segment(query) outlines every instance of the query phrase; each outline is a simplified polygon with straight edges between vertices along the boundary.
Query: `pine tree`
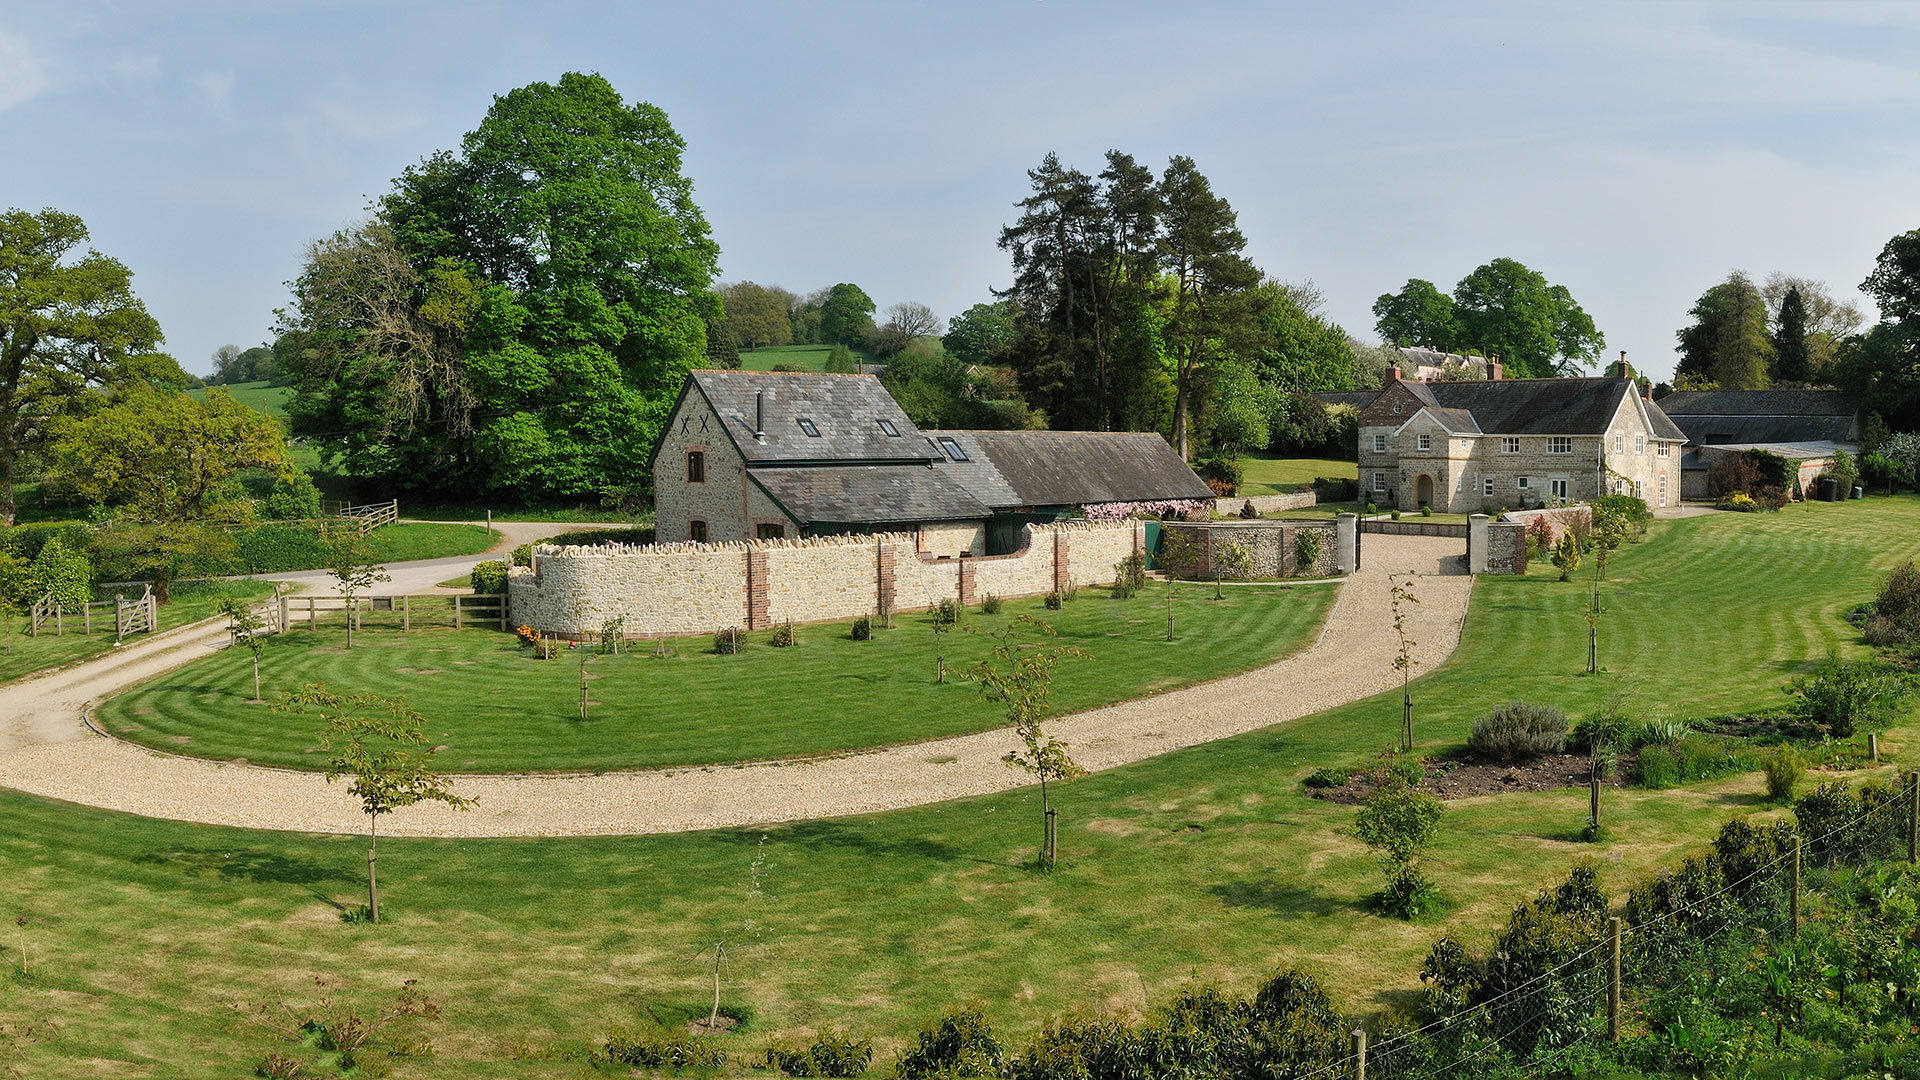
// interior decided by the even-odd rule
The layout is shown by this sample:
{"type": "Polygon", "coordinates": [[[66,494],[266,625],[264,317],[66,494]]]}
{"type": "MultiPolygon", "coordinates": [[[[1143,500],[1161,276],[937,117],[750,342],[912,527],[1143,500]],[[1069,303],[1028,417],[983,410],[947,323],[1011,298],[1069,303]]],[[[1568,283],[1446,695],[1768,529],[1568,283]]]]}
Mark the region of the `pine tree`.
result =
{"type": "Polygon", "coordinates": [[[1781,302],[1772,339],[1775,353],[1774,380],[1784,382],[1808,382],[1811,377],[1811,351],[1808,344],[1807,309],[1800,291],[1797,287],[1789,290],[1781,302]]]}

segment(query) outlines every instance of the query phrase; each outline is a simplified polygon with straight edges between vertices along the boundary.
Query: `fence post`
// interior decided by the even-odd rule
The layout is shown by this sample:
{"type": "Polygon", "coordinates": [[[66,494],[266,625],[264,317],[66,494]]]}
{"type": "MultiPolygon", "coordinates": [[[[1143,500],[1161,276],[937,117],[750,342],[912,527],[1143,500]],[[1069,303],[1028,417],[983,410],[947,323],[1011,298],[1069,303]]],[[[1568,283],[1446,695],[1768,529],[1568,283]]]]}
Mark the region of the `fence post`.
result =
{"type": "MultiPolygon", "coordinates": [[[[504,593],[498,596],[497,603],[499,612],[500,630],[505,631],[510,630],[510,622],[508,604],[508,595],[504,593]]],[[[615,641],[615,655],[618,655],[618,637],[615,641]]]]}
{"type": "Polygon", "coordinates": [[[310,594],[306,599],[309,610],[309,631],[313,632],[317,631],[317,617],[316,598],[310,594]]]}
{"type": "Polygon", "coordinates": [[[1879,760],[1879,754],[1878,737],[1877,733],[1870,732],[1867,736],[1867,747],[1870,762],[1877,763],[1879,760]]]}
{"type": "Polygon", "coordinates": [[[1045,813],[1044,855],[1043,860],[1048,870],[1052,870],[1057,864],[1057,809],[1049,807],[1045,813]]]}
{"type": "Polygon", "coordinates": [[[410,596],[404,595],[401,597],[402,603],[402,627],[404,633],[410,630],[410,596]]]}
{"type": "Polygon", "coordinates": [[[455,625],[457,631],[462,629],[462,596],[456,594],[453,598],[453,602],[455,625]]]}
{"type": "Polygon", "coordinates": [[[1590,822],[1593,828],[1597,830],[1600,826],[1601,820],[1601,781],[1599,777],[1595,776],[1590,779],[1590,822]]]}
{"type": "Polygon", "coordinates": [[[90,636],[91,632],[91,603],[83,605],[83,634],[90,636]]]}
{"type": "Polygon", "coordinates": [[[1367,1038],[1365,1029],[1355,1029],[1352,1033],[1352,1051],[1354,1062],[1354,1074],[1355,1080],[1365,1080],[1366,1072],[1366,1060],[1367,1038]]]}
{"type": "Polygon", "coordinates": [[[1791,864],[1791,886],[1789,912],[1790,935],[1797,939],[1799,930],[1800,900],[1802,876],[1802,854],[1803,846],[1800,839],[1796,838],[1791,864]]]}
{"type": "Polygon", "coordinates": [[[290,607],[287,593],[279,592],[277,596],[279,611],[279,631],[284,632],[290,630],[290,607]]]}
{"type": "Polygon", "coordinates": [[[1620,1037],[1620,1013],[1622,993],[1622,921],[1620,917],[1614,916],[1609,919],[1609,929],[1611,944],[1607,990],[1608,1038],[1616,1043],[1620,1037]]]}

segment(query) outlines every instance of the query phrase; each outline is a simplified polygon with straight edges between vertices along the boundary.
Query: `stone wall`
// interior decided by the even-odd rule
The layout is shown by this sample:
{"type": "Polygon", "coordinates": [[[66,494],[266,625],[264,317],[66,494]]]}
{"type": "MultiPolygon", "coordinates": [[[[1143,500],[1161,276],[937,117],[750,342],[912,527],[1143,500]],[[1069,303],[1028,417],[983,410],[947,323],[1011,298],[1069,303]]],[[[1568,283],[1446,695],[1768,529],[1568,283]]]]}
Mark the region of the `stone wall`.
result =
{"type": "Polygon", "coordinates": [[[1311,488],[1296,493],[1245,497],[1220,498],[1213,501],[1213,513],[1226,517],[1238,517],[1246,503],[1251,503],[1258,514],[1266,514],[1317,506],[1317,495],[1311,488]]]}
{"type": "Polygon", "coordinates": [[[1144,544],[1144,524],[1133,520],[1113,522],[1067,522],[1026,527],[1024,548],[1008,555],[974,558],[945,557],[917,550],[918,535],[896,534],[702,544],[537,546],[532,568],[514,567],[507,587],[512,622],[568,638],[596,637],[605,621],[624,617],[626,636],[702,633],[734,625],[756,630],[786,621],[803,622],[850,618],[863,614],[922,610],[945,596],[976,604],[989,594],[1007,597],[1043,594],[1068,583],[1093,584],[1111,582],[1115,565],[1144,544]]]}
{"type": "Polygon", "coordinates": [[[1335,522],[1251,520],[1183,523],[1167,522],[1162,525],[1163,536],[1176,536],[1186,541],[1192,554],[1186,559],[1171,559],[1164,544],[1156,560],[1179,576],[1204,579],[1212,578],[1218,565],[1224,578],[1268,579],[1331,576],[1339,572],[1335,522]],[[1238,575],[1226,569],[1221,557],[1229,544],[1238,544],[1248,552],[1252,572],[1238,575]],[[1319,548],[1312,565],[1298,566],[1298,537],[1303,534],[1313,535],[1319,548]]]}
{"type": "Polygon", "coordinates": [[[1490,574],[1520,575],[1527,573],[1528,557],[1524,524],[1508,522],[1489,522],[1487,529],[1485,573],[1490,574]]]}
{"type": "Polygon", "coordinates": [[[1571,528],[1584,546],[1592,525],[1592,508],[1586,505],[1508,512],[1501,518],[1502,522],[1519,524],[1523,529],[1536,519],[1545,520],[1552,531],[1550,543],[1557,542],[1564,531],[1571,528]]]}
{"type": "Polygon", "coordinates": [[[963,553],[971,555],[985,555],[988,524],[985,520],[960,522],[950,522],[922,525],[919,529],[919,551],[938,556],[957,556],[963,553]]]}

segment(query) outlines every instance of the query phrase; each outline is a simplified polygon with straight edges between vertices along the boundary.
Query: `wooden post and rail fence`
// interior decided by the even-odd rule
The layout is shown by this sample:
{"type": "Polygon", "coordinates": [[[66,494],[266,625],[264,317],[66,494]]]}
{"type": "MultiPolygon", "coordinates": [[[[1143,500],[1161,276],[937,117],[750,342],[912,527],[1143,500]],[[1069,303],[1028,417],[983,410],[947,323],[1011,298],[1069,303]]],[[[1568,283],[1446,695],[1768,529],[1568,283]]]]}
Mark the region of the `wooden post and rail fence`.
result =
{"type": "Polygon", "coordinates": [[[136,633],[153,633],[159,625],[156,599],[150,586],[145,586],[141,596],[130,600],[122,595],[75,605],[58,603],[51,590],[29,608],[28,634],[35,637],[48,627],[55,636],[62,636],[71,629],[84,635],[91,635],[96,630],[96,612],[101,633],[111,624],[117,641],[136,633]]]}
{"type": "Polygon", "coordinates": [[[507,601],[505,595],[465,594],[413,594],[356,596],[350,603],[344,596],[324,594],[279,594],[273,602],[281,631],[317,630],[322,621],[351,621],[356,630],[364,626],[370,616],[388,616],[380,621],[406,632],[419,626],[448,625],[457,630],[470,625],[511,629],[507,601]]]}

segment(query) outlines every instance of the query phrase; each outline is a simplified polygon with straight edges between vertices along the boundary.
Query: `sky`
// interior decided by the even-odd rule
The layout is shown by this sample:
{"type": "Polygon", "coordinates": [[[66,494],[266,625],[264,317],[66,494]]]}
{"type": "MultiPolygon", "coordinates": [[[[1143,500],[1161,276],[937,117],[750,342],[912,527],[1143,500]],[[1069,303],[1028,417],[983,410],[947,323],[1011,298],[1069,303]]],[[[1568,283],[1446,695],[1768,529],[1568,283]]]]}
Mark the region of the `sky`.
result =
{"type": "Polygon", "coordinates": [[[124,3],[0,1],[0,207],[55,207],[83,217],[97,249],[122,260],[186,370],[207,373],[216,347],[267,341],[306,244],[356,220],[403,169],[474,129],[497,94],[571,70],[601,72],[627,98],[661,106],[687,144],[685,168],[721,249],[722,275],[801,290],[855,281],[881,305],[916,299],[949,317],[1008,284],[1010,264],[995,242],[1045,153],[1093,173],[1110,147],[1162,168],[1169,155],[1189,155],[1237,211],[1251,259],[1274,278],[1317,283],[1332,318],[1361,340],[1374,341],[1372,301],[1415,277],[1450,286],[1488,260],[1513,257],[1566,287],[1638,370],[1665,378],[1693,301],[1733,270],[1815,277],[1872,312],[1855,290],[1887,239],[1920,225],[1920,5],[1859,3],[1300,4],[1065,2],[809,3],[124,3]]]}

